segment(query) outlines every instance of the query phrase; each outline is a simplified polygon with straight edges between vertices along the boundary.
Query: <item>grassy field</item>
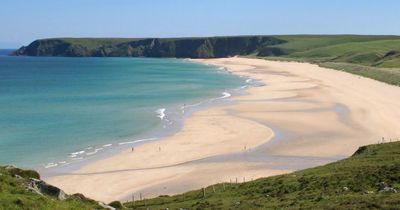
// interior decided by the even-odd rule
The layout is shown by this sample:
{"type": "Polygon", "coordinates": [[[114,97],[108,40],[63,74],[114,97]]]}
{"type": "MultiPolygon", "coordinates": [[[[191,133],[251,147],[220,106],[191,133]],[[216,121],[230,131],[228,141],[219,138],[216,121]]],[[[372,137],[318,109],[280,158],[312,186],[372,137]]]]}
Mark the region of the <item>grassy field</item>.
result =
{"type": "Polygon", "coordinates": [[[368,146],[360,148],[352,157],[333,163],[284,175],[276,176],[238,184],[223,183],[207,187],[203,190],[197,190],[174,196],[162,196],[152,199],[126,203],[125,207],[131,209],[235,209],[400,209],[400,158],[400,142],[395,142],[368,146]]]}
{"type": "Polygon", "coordinates": [[[317,63],[322,66],[357,74],[384,82],[395,85],[400,85],[400,36],[368,36],[346,35],[299,35],[297,36],[276,36],[276,38],[287,41],[285,43],[276,45],[268,46],[257,53],[253,53],[252,56],[257,56],[263,58],[275,60],[285,60],[317,63]]]}

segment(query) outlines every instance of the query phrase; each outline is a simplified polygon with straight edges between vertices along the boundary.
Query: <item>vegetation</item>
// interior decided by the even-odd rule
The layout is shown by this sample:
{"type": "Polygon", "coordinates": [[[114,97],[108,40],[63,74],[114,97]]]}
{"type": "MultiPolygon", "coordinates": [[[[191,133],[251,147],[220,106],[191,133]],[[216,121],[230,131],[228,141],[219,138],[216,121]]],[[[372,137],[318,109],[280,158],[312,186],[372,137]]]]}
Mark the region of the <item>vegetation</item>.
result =
{"type": "MultiPolygon", "coordinates": [[[[363,146],[350,158],[323,166],[304,170],[289,174],[260,179],[245,183],[238,184],[224,183],[174,196],[162,196],[152,199],[125,203],[113,202],[109,205],[118,208],[141,209],[258,209],[400,209],[400,142],[363,146]]],[[[317,35],[294,35],[292,36],[247,36],[229,37],[149,39],[68,38],[36,40],[28,46],[15,51],[13,55],[44,56],[69,56],[73,57],[90,56],[118,56],[135,57],[139,56],[156,57],[179,57],[202,58],[225,57],[237,55],[277,60],[284,60],[316,63],[323,67],[327,67],[360,75],[395,85],[400,85],[400,36],[317,35]]],[[[12,168],[0,167],[0,209],[102,209],[96,202],[81,195],[68,196],[64,201],[51,194],[40,194],[28,190],[27,184],[31,178],[40,179],[39,174],[35,171],[12,168]]]]}
{"type": "Polygon", "coordinates": [[[400,209],[400,142],[363,146],[350,158],[322,166],[291,173],[238,184],[222,183],[205,188],[205,197],[202,190],[197,190],[174,196],[162,196],[148,200],[125,203],[125,207],[132,209],[224,209],[400,209]]]}
{"type": "Polygon", "coordinates": [[[282,48],[290,58],[298,58],[311,61],[324,62],[331,61],[361,64],[369,66],[384,67],[399,67],[400,61],[400,37],[392,36],[308,36],[305,38],[300,38],[294,39],[290,37],[286,39],[288,42],[284,44],[275,46],[282,48]]]}
{"type": "MultiPolygon", "coordinates": [[[[358,149],[353,156],[346,159],[322,166],[282,175],[259,179],[244,183],[221,183],[197,190],[173,196],[161,196],[156,198],[132,202],[122,203],[116,201],[109,204],[108,208],[113,207],[117,209],[257,209],[400,209],[400,142],[389,143],[365,146],[358,149]]],[[[80,194],[60,196],[59,189],[41,181],[38,173],[31,170],[25,170],[9,167],[0,167],[0,209],[38,209],[42,210],[51,209],[101,209],[108,207],[86,197],[80,194]],[[32,181],[41,182],[42,186],[34,186],[32,181]]]]}
{"type": "Polygon", "coordinates": [[[261,56],[267,59],[278,60],[287,60],[316,63],[321,66],[344,71],[351,73],[360,75],[395,85],[400,85],[400,36],[367,36],[345,35],[327,36],[329,35],[316,35],[312,36],[277,36],[276,38],[286,41],[278,45],[270,46],[265,48],[257,54],[251,56],[261,56]]]}
{"type": "Polygon", "coordinates": [[[390,84],[400,86],[400,68],[382,68],[366,66],[361,65],[357,64],[345,63],[327,62],[318,64],[322,67],[324,67],[338,70],[345,71],[350,73],[359,75],[370,78],[390,84]]]}
{"type": "Polygon", "coordinates": [[[138,39],[124,39],[84,38],[69,38],[49,39],[37,40],[33,42],[27,47],[23,47],[13,53],[15,55],[42,56],[61,56],[80,57],[84,56],[107,57],[136,57],[140,56],[153,57],[203,58],[220,57],[224,57],[238,55],[247,55],[265,46],[281,43],[285,41],[269,36],[240,36],[236,37],[220,37],[198,38],[172,38],[160,39],[156,38],[138,39]]]}
{"type": "Polygon", "coordinates": [[[237,55],[266,58],[264,59],[299,61],[316,63],[322,66],[336,69],[368,77],[394,85],[400,85],[400,36],[372,36],[350,35],[285,35],[283,36],[246,36],[224,37],[184,38],[166,38],[162,39],[154,38],[137,39],[127,38],[64,38],[36,40],[26,47],[21,48],[12,54],[17,55],[40,56],[58,56],[81,57],[85,56],[104,57],[136,57],[140,56],[149,57],[207,58],[226,57],[237,55]]]}
{"type": "MultiPolygon", "coordinates": [[[[38,172],[31,170],[24,170],[12,167],[0,167],[0,209],[9,210],[17,209],[42,210],[55,210],[53,209],[61,210],[65,209],[66,210],[74,209],[78,210],[91,209],[103,209],[98,203],[83,196],[78,194],[66,197],[65,200],[61,200],[49,191],[43,191],[43,189],[38,189],[38,191],[32,190],[31,178],[38,179],[40,178],[38,172]]],[[[57,188],[53,187],[51,189],[55,189],[60,190],[57,188]]]]}

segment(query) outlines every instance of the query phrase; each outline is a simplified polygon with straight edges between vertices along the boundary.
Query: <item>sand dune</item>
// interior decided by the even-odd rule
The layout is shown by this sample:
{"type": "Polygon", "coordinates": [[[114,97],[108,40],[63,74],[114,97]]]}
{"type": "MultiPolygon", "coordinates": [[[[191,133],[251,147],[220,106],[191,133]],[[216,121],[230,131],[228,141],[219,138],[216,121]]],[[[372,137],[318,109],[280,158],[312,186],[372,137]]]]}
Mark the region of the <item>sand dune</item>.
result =
{"type": "Polygon", "coordinates": [[[234,57],[236,58],[196,60],[196,61],[226,67],[232,73],[249,77],[259,81],[266,85],[248,88],[248,95],[231,97],[232,103],[203,110],[195,113],[185,121],[183,129],[174,135],[162,140],[141,145],[133,151],[125,151],[112,157],[89,164],[72,173],[49,178],[47,181],[62,188],[68,193],[80,192],[95,199],[104,201],[127,200],[134,194],[136,198],[140,193],[147,198],[163,194],[172,194],[198,188],[218,182],[234,180],[249,180],[261,177],[284,173],[333,161],[350,155],[361,145],[375,143],[384,137],[386,141],[400,137],[400,88],[358,76],[305,63],[269,61],[234,57]]]}

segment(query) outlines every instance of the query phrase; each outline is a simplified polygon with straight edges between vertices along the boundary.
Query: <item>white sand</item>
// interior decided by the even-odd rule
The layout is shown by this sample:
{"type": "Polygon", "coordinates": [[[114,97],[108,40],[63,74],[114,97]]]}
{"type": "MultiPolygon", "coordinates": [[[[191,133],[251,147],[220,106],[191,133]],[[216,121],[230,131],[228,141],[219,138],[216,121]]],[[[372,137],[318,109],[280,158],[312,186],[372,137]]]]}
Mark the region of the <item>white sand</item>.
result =
{"type": "Polygon", "coordinates": [[[400,88],[362,77],[305,63],[267,61],[258,59],[235,58],[196,60],[197,61],[226,67],[233,73],[262,81],[267,85],[248,89],[248,95],[232,97],[233,104],[210,108],[197,112],[185,121],[183,129],[173,136],[136,147],[134,152],[128,150],[109,158],[84,166],[73,174],[51,177],[48,182],[62,188],[68,193],[80,192],[92,198],[106,202],[130,198],[133,193],[137,196],[140,191],[146,198],[164,194],[174,194],[220,182],[238,179],[242,181],[243,176],[247,180],[289,172],[284,166],[292,164],[289,160],[285,162],[252,161],[245,158],[239,160],[230,158],[228,154],[240,152],[250,155],[257,146],[257,154],[268,156],[307,158],[313,157],[322,159],[308,165],[320,164],[326,162],[325,157],[349,156],[361,145],[376,143],[384,137],[388,140],[400,137],[400,88]],[[219,155],[228,155],[226,159],[221,158],[207,161],[195,161],[219,155]],[[275,135],[272,129],[285,135],[272,142],[267,143],[275,135]]]}

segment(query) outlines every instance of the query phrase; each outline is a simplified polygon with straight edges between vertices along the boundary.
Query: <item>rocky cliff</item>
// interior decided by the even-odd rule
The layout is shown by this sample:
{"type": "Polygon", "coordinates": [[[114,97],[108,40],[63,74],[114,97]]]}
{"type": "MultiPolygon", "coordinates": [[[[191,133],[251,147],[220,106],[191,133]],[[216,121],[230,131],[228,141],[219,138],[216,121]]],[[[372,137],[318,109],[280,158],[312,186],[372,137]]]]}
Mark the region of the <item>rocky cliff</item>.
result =
{"type": "MultiPolygon", "coordinates": [[[[269,46],[283,43],[286,41],[270,36],[239,36],[235,37],[219,37],[197,38],[166,38],[162,39],[156,38],[136,39],[76,38],[43,39],[34,41],[26,47],[22,47],[13,53],[13,55],[40,56],[55,56],[78,57],[166,57],[189,58],[207,58],[226,57],[238,55],[242,55],[257,54],[261,52],[265,53],[269,46]]],[[[267,50],[270,55],[273,51],[267,50]]]]}

